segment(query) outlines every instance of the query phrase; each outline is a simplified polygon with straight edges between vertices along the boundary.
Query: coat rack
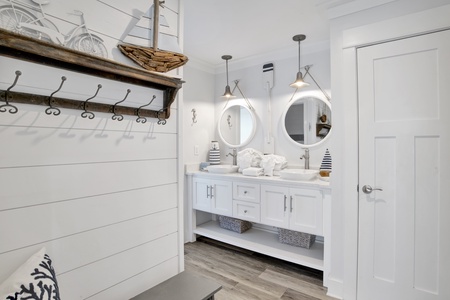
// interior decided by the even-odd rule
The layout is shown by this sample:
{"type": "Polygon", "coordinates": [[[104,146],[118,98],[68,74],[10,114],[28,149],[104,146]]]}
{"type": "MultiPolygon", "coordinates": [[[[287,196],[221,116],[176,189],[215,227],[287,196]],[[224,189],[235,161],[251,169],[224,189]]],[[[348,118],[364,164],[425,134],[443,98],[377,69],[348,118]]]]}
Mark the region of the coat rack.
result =
{"type": "Polygon", "coordinates": [[[5,56],[80,73],[123,82],[163,91],[163,108],[159,110],[144,109],[151,104],[156,97],[154,94],[149,103],[136,108],[118,105],[125,102],[131,90],[127,90],[124,98],[119,101],[115,100],[110,104],[92,102],[102,87],[100,83],[93,96],[83,101],[56,97],[54,96],[63,88],[64,82],[69,79],[63,75],[58,88],[49,95],[41,95],[18,92],[13,90],[22,74],[20,70],[15,72],[15,78],[11,86],[5,91],[0,90],[0,100],[6,102],[0,106],[0,112],[17,113],[18,109],[15,103],[22,103],[48,106],[45,111],[47,115],[59,116],[62,108],[83,110],[81,117],[91,119],[95,118],[94,112],[112,113],[112,120],[122,121],[125,115],[137,116],[136,122],[145,123],[149,117],[158,119],[158,124],[165,124],[170,115],[170,106],[174,102],[177,92],[181,88],[183,81],[177,78],[172,78],[156,73],[118,63],[114,61],[94,56],[57,45],[24,36],[0,29],[0,54],[5,56]]]}
{"type": "Polygon", "coordinates": [[[15,92],[11,90],[17,83],[22,73],[18,69],[13,83],[5,92],[0,91],[0,100],[7,102],[0,106],[0,112],[7,112],[14,114],[18,112],[18,108],[9,101],[14,100],[15,103],[23,103],[48,106],[44,112],[48,115],[58,116],[61,112],[60,108],[79,109],[83,110],[80,117],[91,119],[95,118],[93,111],[109,113],[113,114],[111,118],[114,120],[121,121],[124,119],[123,114],[137,116],[136,122],[143,124],[147,122],[146,117],[158,118],[158,124],[166,125],[166,121],[163,117],[164,109],[158,111],[146,110],[142,108],[149,106],[155,100],[156,96],[153,96],[150,102],[137,108],[126,107],[117,105],[126,100],[131,90],[127,88],[127,92],[123,100],[117,102],[113,105],[89,102],[97,96],[103,85],[98,84],[97,89],[94,95],[84,101],[74,100],[55,97],[54,95],[61,90],[68,77],[61,76],[61,81],[58,88],[48,96],[15,92]]]}

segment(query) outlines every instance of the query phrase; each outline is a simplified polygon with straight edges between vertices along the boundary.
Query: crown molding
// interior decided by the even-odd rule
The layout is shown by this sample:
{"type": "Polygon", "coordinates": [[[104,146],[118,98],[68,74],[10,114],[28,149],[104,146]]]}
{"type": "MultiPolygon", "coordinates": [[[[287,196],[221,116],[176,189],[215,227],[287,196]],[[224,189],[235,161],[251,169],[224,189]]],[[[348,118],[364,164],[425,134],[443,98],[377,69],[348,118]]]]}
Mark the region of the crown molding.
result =
{"type": "Polygon", "coordinates": [[[369,9],[389,3],[397,1],[398,0],[356,0],[338,5],[332,7],[327,10],[328,16],[329,19],[333,19],[348,15],[365,10],[369,9]]]}
{"type": "MultiPolygon", "coordinates": [[[[261,65],[261,64],[274,61],[274,58],[283,58],[281,59],[297,58],[298,54],[298,49],[296,44],[291,46],[282,48],[269,52],[244,58],[235,59],[229,60],[229,71],[239,70],[255,66],[261,65]]],[[[225,63],[222,62],[218,64],[210,64],[196,57],[189,56],[188,66],[213,74],[220,74],[225,73],[224,67],[225,63]]],[[[302,46],[302,54],[310,54],[330,50],[330,42],[329,40],[302,46]]]]}

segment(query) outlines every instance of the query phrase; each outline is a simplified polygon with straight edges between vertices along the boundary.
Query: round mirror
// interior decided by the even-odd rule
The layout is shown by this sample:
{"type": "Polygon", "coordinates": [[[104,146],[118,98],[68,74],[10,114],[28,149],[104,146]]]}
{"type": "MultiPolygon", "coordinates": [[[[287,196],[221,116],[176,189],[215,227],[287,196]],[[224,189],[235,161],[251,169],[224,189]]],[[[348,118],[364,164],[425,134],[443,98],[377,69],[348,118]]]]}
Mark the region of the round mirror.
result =
{"type": "Polygon", "coordinates": [[[252,110],[251,110],[246,106],[237,104],[233,104],[224,109],[219,119],[218,126],[218,132],[221,139],[226,145],[232,148],[236,148],[241,147],[249,143],[254,136],[256,131],[256,120],[252,110]]]}
{"type": "Polygon", "coordinates": [[[332,128],[331,105],[329,101],[322,95],[322,96],[316,93],[305,93],[300,93],[298,98],[291,100],[287,106],[282,118],[283,131],[287,138],[293,143],[304,148],[309,148],[317,145],[326,140],[329,136],[332,128]]]}

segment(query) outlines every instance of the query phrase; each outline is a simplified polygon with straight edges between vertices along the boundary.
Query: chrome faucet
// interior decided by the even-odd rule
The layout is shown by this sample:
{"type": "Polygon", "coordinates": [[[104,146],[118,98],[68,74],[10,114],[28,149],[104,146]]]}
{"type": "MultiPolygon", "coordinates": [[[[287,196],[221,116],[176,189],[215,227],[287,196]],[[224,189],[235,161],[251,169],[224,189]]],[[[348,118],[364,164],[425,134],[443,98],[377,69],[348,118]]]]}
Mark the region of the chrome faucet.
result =
{"type": "Polygon", "coordinates": [[[233,158],[233,165],[237,165],[237,150],[238,149],[234,148],[232,149],[233,153],[229,153],[225,156],[229,157],[227,156],[232,156],[233,158]]]}
{"type": "Polygon", "coordinates": [[[300,159],[305,159],[305,167],[303,168],[308,169],[309,169],[309,160],[310,158],[309,149],[307,149],[309,148],[305,149],[305,154],[300,157],[300,159]]]}

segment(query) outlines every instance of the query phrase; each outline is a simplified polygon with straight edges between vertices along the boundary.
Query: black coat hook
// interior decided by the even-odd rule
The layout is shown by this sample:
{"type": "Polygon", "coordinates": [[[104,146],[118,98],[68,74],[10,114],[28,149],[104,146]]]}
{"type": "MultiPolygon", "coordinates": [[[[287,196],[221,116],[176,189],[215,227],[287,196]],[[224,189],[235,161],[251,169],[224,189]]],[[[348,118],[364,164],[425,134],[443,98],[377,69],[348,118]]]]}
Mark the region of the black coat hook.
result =
{"type": "Polygon", "coordinates": [[[130,89],[127,89],[127,92],[123,100],[116,102],[112,108],[112,112],[113,114],[112,119],[115,120],[122,121],[124,117],[123,116],[122,114],[117,114],[116,111],[116,106],[121,103],[125,101],[126,100],[128,96],[131,91],[130,89]]]}
{"type": "Polygon", "coordinates": [[[61,112],[59,108],[53,107],[53,95],[60,91],[63,85],[67,78],[64,76],[61,77],[61,82],[59,88],[55,91],[49,96],[48,104],[49,106],[45,111],[46,114],[50,115],[52,114],[56,116],[60,114],[61,112]]]}
{"type": "Polygon", "coordinates": [[[0,112],[5,112],[7,111],[7,107],[9,107],[9,113],[14,114],[18,112],[18,108],[16,106],[9,104],[9,100],[10,96],[9,97],[9,92],[17,83],[18,79],[22,74],[22,72],[18,70],[15,73],[16,76],[14,81],[12,85],[5,91],[5,100],[6,104],[0,106],[0,112]]]}
{"type": "Polygon", "coordinates": [[[102,87],[101,83],[100,85],[99,83],[98,86],[96,93],[93,96],[89,98],[84,102],[81,105],[84,110],[84,112],[80,115],[84,118],[89,117],[87,118],[92,119],[96,116],[95,115],[93,112],[87,111],[87,102],[92,99],[96,97],[99,91],[102,87]]]}
{"type": "Polygon", "coordinates": [[[153,97],[149,103],[141,106],[138,108],[137,113],[138,119],[137,117],[136,122],[145,124],[147,120],[145,117],[141,117],[140,114],[140,110],[144,107],[148,106],[153,102],[156,97],[154,94],[153,97]]]}
{"type": "Polygon", "coordinates": [[[158,118],[158,120],[157,124],[160,125],[165,125],[167,123],[166,119],[161,118],[160,115],[164,112],[164,108],[163,108],[159,110],[157,114],[158,118]]]}

